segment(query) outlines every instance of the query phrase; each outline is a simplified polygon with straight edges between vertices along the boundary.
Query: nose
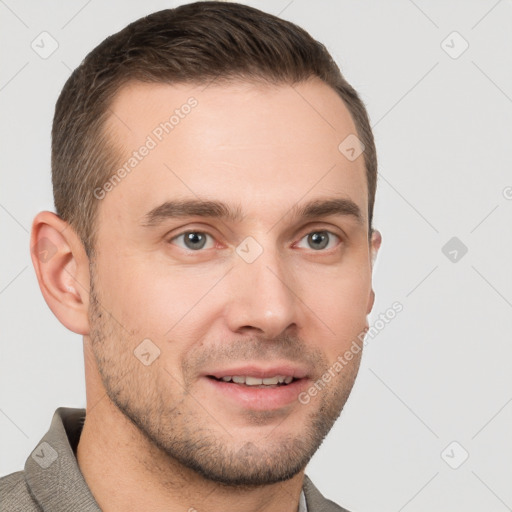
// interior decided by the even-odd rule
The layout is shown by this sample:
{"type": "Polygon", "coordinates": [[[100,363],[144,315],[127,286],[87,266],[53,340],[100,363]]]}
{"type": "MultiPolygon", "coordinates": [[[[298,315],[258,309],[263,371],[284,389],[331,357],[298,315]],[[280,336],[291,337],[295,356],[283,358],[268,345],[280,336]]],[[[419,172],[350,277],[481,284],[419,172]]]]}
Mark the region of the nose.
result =
{"type": "Polygon", "coordinates": [[[234,268],[229,274],[229,305],[225,311],[228,325],[232,332],[243,334],[254,334],[272,339],[289,329],[297,327],[300,303],[292,270],[286,263],[285,259],[277,254],[275,250],[266,249],[255,261],[249,263],[238,257],[234,268]]]}

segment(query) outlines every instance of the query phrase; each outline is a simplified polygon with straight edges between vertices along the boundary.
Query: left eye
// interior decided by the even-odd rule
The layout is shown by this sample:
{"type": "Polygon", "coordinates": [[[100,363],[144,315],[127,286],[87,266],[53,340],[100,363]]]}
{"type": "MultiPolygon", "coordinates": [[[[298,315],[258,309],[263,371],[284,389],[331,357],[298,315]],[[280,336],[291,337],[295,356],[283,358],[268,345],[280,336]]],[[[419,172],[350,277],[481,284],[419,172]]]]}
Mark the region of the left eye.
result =
{"type": "MultiPolygon", "coordinates": [[[[332,238],[340,240],[338,236],[328,231],[314,231],[305,236],[300,240],[306,240],[310,247],[308,248],[313,248],[314,250],[318,250],[329,249],[335,246],[335,244],[332,244],[332,238]]],[[[296,245],[299,247],[301,245],[296,245]]]]}
{"type": "Polygon", "coordinates": [[[213,237],[203,232],[194,231],[190,231],[181,234],[173,238],[171,241],[174,241],[183,238],[184,248],[195,251],[196,250],[213,247],[213,237]],[[207,243],[207,238],[211,238],[212,242],[209,247],[205,247],[207,243]]]}

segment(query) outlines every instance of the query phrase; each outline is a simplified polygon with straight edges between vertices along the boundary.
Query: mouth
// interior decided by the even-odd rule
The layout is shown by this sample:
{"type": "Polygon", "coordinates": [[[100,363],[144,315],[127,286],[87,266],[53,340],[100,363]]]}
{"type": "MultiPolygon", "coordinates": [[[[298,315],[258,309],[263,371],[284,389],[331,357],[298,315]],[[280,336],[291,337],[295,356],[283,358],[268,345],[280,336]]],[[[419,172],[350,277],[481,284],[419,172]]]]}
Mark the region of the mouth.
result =
{"type": "Polygon", "coordinates": [[[263,378],[247,375],[224,376],[220,378],[212,375],[207,375],[208,378],[223,382],[236,384],[242,386],[264,389],[269,388],[274,388],[288,385],[299,379],[289,375],[278,375],[263,378]]]}
{"type": "Polygon", "coordinates": [[[234,368],[209,372],[203,375],[203,382],[209,383],[209,389],[214,395],[211,399],[229,403],[239,412],[241,408],[256,411],[266,411],[277,410],[298,403],[298,396],[309,384],[310,380],[306,370],[286,364],[265,369],[255,366],[234,368]]]}

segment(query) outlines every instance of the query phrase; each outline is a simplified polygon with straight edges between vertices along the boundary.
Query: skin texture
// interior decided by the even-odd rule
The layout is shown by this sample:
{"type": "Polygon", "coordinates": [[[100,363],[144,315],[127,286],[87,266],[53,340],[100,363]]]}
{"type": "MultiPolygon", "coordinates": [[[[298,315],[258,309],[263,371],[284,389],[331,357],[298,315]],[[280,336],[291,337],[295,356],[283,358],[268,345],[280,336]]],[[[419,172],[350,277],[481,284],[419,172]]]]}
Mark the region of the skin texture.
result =
{"type": "Polygon", "coordinates": [[[99,202],[96,257],[91,263],[73,229],[51,212],[40,212],[33,224],[32,245],[47,237],[58,250],[48,262],[32,256],[44,298],[62,324],[83,336],[87,395],[87,417],[77,451],[78,465],[101,508],[107,512],[129,510],[296,511],[306,465],[341,412],[357,374],[361,351],[306,406],[296,399],[275,408],[241,403],[224,393],[205,375],[248,363],[266,369],[280,363],[300,366],[306,374],[301,390],[307,389],[328,370],[368,325],[366,316],[373,306],[372,264],[382,240],[376,230],[368,241],[367,190],[363,156],[351,162],[338,150],[339,143],[357,131],[345,106],[336,93],[318,79],[292,86],[239,83],[212,85],[127,84],[115,97],[106,131],[118,146],[120,167],[174,111],[194,96],[198,104],[99,202]],[[197,216],[166,219],[158,225],[144,226],[146,213],[164,202],[177,199],[217,200],[240,208],[245,217],[240,221],[197,216]],[[351,215],[333,215],[304,219],[293,216],[293,207],[315,199],[348,198],[361,209],[361,223],[351,215]],[[250,264],[235,249],[250,235],[263,252],[250,264]],[[133,354],[143,340],[151,339],[149,351],[159,356],[146,366],[133,354]],[[186,247],[184,231],[204,234],[205,246],[197,251],[186,247]],[[327,248],[316,249],[307,235],[329,231],[327,248]]]}

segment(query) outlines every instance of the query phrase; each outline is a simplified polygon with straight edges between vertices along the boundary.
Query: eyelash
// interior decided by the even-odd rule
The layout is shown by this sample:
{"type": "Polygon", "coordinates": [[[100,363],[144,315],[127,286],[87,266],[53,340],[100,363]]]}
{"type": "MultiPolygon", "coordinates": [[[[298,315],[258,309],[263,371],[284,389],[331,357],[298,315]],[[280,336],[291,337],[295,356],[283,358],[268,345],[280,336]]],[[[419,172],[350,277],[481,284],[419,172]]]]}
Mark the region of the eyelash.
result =
{"type": "MultiPolygon", "coordinates": [[[[341,243],[342,239],[341,236],[333,232],[326,229],[315,229],[304,234],[299,240],[299,242],[308,236],[315,233],[328,233],[332,237],[338,238],[341,243]]],[[[209,233],[204,231],[196,230],[188,230],[176,235],[167,241],[170,243],[178,238],[191,233],[197,233],[211,237],[213,240],[215,237],[209,233]]],[[[190,253],[198,253],[203,252],[207,250],[202,248],[197,250],[193,250],[186,247],[179,247],[182,249],[190,253]]],[[[333,247],[326,249],[318,249],[320,250],[309,249],[314,252],[327,252],[332,251],[333,247]]]]}

